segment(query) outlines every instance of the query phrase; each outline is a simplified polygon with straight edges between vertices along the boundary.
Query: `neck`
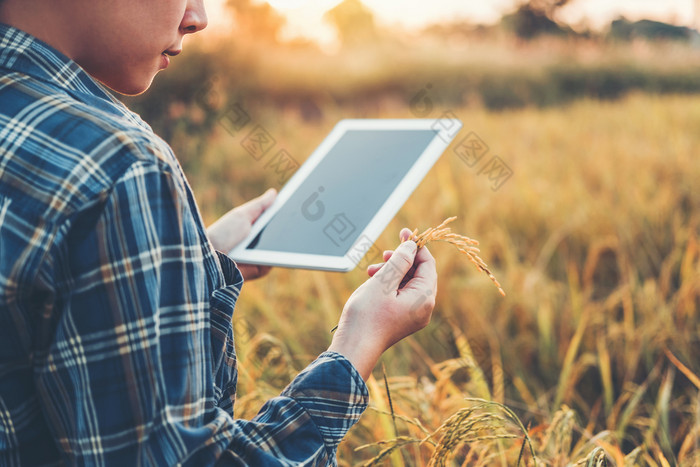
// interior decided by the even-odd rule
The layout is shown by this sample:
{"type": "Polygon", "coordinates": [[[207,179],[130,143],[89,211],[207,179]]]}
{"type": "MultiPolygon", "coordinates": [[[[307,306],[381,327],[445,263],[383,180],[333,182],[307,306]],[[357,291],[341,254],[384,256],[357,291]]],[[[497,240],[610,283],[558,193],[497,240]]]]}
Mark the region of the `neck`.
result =
{"type": "Polygon", "coordinates": [[[52,46],[72,59],[72,48],[69,40],[70,36],[65,33],[65,26],[61,27],[62,21],[58,13],[66,6],[59,1],[46,2],[39,0],[0,0],[0,22],[21,30],[52,46]]]}

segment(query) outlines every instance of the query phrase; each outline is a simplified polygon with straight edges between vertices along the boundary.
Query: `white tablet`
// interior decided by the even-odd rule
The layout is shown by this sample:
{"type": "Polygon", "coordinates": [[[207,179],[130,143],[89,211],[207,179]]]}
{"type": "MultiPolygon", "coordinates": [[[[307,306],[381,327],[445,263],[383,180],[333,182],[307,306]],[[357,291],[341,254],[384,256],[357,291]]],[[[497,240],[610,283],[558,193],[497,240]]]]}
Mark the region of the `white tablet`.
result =
{"type": "Polygon", "coordinates": [[[458,119],[350,119],[340,121],[322,143],[300,167],[279,192],[275,202],[255,223],[249,236],[228,254],[236,261],[242,263],[335,271],[349,271],[357,265],[462,127],[458,119]]]}

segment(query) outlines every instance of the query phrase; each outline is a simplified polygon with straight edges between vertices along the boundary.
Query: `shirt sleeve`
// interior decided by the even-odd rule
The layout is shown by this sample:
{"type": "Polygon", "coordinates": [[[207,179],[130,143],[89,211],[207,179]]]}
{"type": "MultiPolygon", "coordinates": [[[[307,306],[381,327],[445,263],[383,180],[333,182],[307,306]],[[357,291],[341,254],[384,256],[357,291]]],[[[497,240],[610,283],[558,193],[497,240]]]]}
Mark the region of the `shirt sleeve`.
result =
{"type": "Polygon", "coordinates": [[[236,373],[231,317],[242,282],[224,271],[228,267],[203,238],[201,225],[175,177],[156,163],[139,161],[131,165],[101,204],[74,221],[60,263],[70,277],[69,292],[57,298],[55,306],[61,308],[53,342],[37,371],[36,383],[49,426],[67,464],[128,465],[319,465],[334,464],[337,445],[367,406],[367,388],[354,367],[339,354],[324,353],[304,371],[278,397],[268,401],[253,420],[235,420],[232,415],[236,373]]]}
{"type": "MultiPolygon", "coordinates": [[[[252,421],[234,420],[232,440],[217,465],[249,466],[255,465],[336,465],[335,450],[346,433],[357,421],[367,406],[368,394],[365,383],[351,364],[341,355],[331,352],[324,352],[315,361],[299,374],[280,396],[268,401],[252,421]]],[[[191,465],[202,465],[198,460],[191,465]]]]}

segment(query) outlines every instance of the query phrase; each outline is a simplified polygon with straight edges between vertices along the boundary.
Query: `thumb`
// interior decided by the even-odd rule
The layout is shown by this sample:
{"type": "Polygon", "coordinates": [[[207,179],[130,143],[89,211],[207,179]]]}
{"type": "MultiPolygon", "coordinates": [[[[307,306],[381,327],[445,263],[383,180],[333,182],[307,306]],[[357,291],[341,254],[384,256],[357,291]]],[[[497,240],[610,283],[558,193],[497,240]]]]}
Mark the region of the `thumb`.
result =
{"type": "Polygon", "coordinates": [[[387,291],[394,291],[398,290],[402,280],[414,264],[417,247],[416,243],[412,241],[405,241],[398,246],[386,263],[373,277],[377,279],[387,291]]]}
{"type": "Polygon", "coordinates": [[[245,214],[252,224],[274,201],[277,194],[275,188],[270,188],[262,195],[247,202],[240,206],[240,208],[245,214]]]}

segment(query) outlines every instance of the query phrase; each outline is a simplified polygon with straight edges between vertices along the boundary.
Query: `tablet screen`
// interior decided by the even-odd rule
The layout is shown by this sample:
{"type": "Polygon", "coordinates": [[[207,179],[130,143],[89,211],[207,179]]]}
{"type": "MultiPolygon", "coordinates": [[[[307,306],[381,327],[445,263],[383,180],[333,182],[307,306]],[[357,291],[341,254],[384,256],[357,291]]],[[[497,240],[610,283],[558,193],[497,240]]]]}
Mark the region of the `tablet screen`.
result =
{"type": "Polygon", "coordinates": [[[376,213],[437,135],[436,130],[386,130],[356,129],[347,131],[308,176],[303,184],[284,204],[267,223],[263,230],[246,246],[247,250],[269,250],[282,252],[337,256],[342,256],[347,253],[376,213]]]}

